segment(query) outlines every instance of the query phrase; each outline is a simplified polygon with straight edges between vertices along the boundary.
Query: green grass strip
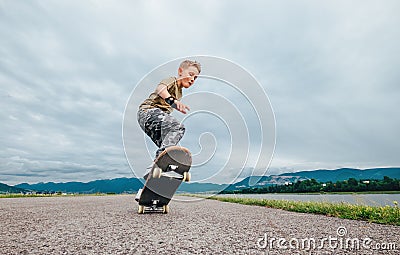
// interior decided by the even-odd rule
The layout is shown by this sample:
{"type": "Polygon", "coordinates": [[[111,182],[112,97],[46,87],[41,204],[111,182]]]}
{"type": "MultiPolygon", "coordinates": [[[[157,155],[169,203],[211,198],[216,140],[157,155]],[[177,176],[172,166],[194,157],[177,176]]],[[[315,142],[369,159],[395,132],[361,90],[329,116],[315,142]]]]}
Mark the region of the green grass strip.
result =
{"type": "Polygon", "coordinates": [[[339,203],[317,202],[307,202],[283,200],[252,199],[250,198],[233,198],[213,196],[206,198],[226,202],[248,205],[262,206],[296,212],[319,214],[346,219],[359,220],[383,224],[400,225],[400,209],[397,202],[394,200],[394,206],[375,207],[362,205],[355,205],[343,202],[339,203]]]}

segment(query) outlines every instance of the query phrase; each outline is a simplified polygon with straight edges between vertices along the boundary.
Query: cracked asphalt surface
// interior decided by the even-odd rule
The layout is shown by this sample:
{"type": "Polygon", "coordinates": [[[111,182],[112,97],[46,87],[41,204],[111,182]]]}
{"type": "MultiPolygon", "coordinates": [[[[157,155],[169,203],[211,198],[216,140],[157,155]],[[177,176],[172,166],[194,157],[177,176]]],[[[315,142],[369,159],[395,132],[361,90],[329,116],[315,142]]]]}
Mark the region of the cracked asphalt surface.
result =
{"type": "Polygon", "coordinates": [[[42,197],[24,198],[0,198],[0,219],[1,223],[0,254],[7,254],[400,254],[400,227],[308,214],[297,213],[263,207],[251,206],[185,197],[176,197],[187,201],[171,201],[169,214],[137,214],[138,206],[132,195],[117,195],[111,196],[42,197]],[[354,250],[346,249],[346,239],[353,243],[353,248],[359,248],[354,250]],[[315,247],[305,241],[315,239],[315,247]],[[337,235],[338,229],[345,232],[344,236],[337,235]]]}

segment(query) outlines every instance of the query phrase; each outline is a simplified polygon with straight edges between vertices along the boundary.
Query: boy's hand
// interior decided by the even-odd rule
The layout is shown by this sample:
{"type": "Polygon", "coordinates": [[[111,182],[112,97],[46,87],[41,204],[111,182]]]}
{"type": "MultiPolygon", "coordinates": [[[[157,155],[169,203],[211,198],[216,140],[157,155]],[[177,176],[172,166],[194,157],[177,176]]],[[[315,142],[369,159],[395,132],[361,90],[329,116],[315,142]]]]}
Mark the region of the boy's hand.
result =
{"type": "Polygon", "coordinates": [[[184,114],[188,113],[187,112],[186,110],[189,110],[190,112],[190,108],[186,105],[177,100],[175,100],[173,107],[174,108],[179,111],[183,113],[184,114]]]}

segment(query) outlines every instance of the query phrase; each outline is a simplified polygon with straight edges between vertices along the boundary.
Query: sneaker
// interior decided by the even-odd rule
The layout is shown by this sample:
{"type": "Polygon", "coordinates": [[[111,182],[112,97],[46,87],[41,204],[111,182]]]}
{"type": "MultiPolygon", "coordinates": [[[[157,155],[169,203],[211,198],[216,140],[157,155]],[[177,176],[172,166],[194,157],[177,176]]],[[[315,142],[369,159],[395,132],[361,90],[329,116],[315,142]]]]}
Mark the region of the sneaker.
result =
{"type": "Polygon", "coordinates": [[[147,167],[146,168],[147,172],[143,177],[146,181],[147,179],[147,178],[153,166],[154,162],[153,162],[147,167]]]}
{"type": "Polygon", "coordinates": [[[138,201],[139,201],[140,197],[142,193],[143,189],[139,189],[135,197],[135,200],[138,201]]]}

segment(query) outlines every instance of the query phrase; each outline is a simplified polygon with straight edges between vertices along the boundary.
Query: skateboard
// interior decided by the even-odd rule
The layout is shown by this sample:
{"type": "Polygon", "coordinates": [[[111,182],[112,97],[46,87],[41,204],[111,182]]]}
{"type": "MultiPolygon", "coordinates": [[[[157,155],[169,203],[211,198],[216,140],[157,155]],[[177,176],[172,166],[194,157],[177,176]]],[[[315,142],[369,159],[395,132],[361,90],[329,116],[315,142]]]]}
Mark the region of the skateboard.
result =
{"type": "Polygon", "coordinates": [[[169,213],[169,203],[182,181],[186,182],[190,181],[190,173],[188,172],[191,166],[192,160],[190,151],[186,148],[178,146],[172,146],[165,149],[156,159],[148,175],[145,176],[146,182],[137,200],[139,204],[138,214],[141,214],[147,212],[156,212],[169,213]]]}

